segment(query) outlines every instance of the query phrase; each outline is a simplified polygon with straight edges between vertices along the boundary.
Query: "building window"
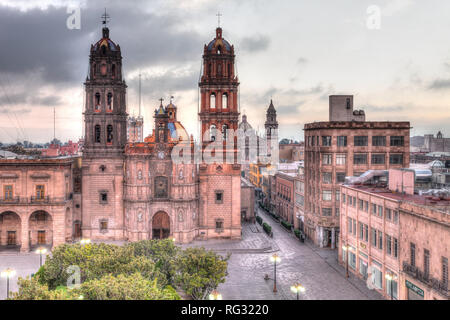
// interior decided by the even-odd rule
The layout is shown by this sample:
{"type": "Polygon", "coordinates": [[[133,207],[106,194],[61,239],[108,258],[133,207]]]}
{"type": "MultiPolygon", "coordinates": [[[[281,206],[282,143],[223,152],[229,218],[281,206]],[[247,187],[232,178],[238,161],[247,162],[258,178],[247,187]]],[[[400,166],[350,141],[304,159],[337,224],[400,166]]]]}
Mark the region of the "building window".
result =
{"type": "Polygon", "coordinates": [[[100,143],[101,141],[101,132],[100,125],[95,125],[94,138],[96,143],[100,143]]]}
{"type": "Polygon", "coordinates": [[[384,136],[373,136],[372,139],[372,146],[386,146],[386,137],[384,136]]]}
{"type": "Polygon", "coordinates": [[[338,136],[337,139],[337,146],[339,147],[343,147],[347,146],[347,136],[338,136]]]}
{"type": "Polygon", "coordinates": [[[365,240],[364,238],[365,242],[368,242],[368,233],[369,235],[368,229],[368,225],[364,225],[365,240]]]}
{"type": "Polygon", "coordinates": [[[222,108],[226,109],[227,107],[228,109],[228,97],[227,93],[224,93],[222,96],[222,108]]]}
{"type": "Polygon", "coordinates": [[[346,201],[346,194],[343,193],[342,196],[342,201],[345,205],[346,201]]]}
{"type": "Polygon", "coordinates": [[[359,239],[362,240],[364,239],[364,225],[360,222],[358,223],[359,227],[359,239]]]}
{"type": "Polygon", "coordinates": [[[335,201],[338,202],[340,201],[340,191],[339,190],[335,190],[335,201]]]}
{"type": "Polygon", "coordinates": [[[323,154],[322,157],[322,161],[324,165],[331,165],[332,163],[332,154],[323,154]]]}
{"type": "Polygon", "coordinates": [[[363,276],[363,279],[367,279],[368,275],[368,263],[361,259],[359,259],[359,271],[362,276],[363,276]]]}
{"type": "Polygon", "coordinates": [[[322,136],[322,146],[331,146],[332,142],[332,137],[330,136],[322,136]]]}
{"type": "Polygon", "coordinates": [[[373,268],[373,279],[374,279],[373,283],[378,289],[382,289],[382,284],[383,280],[382,273],[378,268],[374,267],[373,268]]]}
{"type": "Polygon", "coordinates": [[[95,109],[96,111],[100,110],[100,106],[101,96],[99,92],[98,91],[95,95],[95,101],[94,106],[95,104],[95,109]]]}
{"type": "Polygon", "coordinates": [[[168,178],[163,176],[157,176],[159,177],[155,177],[154,183],[155,191],[155,197],[158,198],[167,198],[168,196],[168,178]]]}
{"type": "Polygon", "coordinates": [[[332,181],[331,173],[329,172],[323,172],[322,175],[323,183],[327,184],[331,184],[332,183],[331,179],[332,181]]]}
{"type": "Polygon", "coordinates": [[[112,143],[113,139],[113,127],[112,125],[108,125],[107,128],[107,143],[112,143]]]}
{"type": "Polygon", "coordinates": [[[390,164],[402,164],[403,162],[403,154],[391,154],[390,157],[390,164]]]}
{"type": "Polygon", "coordinates": [[[43,200],[45,197],[45,186],[43,185],[36,185],[36,200],[43,200]]]}
{"type": "Polygon", "coordinates": [[[352,227],[353,225],[352,220],[351,218],[347,218],[348,220],[348,234],[352,234],[352,227]]]}
{"type": "Polygon", "coordinates": [[[383,207],[382,206],[378,206],[378,215],[381,219],[383,216],[383,207]]]}
{"type": "Polygon", "coordinates": [[[322,193],[322,200],[327,201],[331,201],[332,199],[332,191],[330,190],[323,190],[322,193]]]}
{"type": "Polygon", "coordinates": [[[100,191],[100,203],[103,204],[107,203],[108,201],[108,193],[105,191],[100,191]]]}
{"type": "Polygon", "coordinates": [[[211,109],[215,109],[216,107],[216,96],[213,92],[210,97],[210,107],[211,109]]]}
{"type": "Polygon", "coordinates": [[[446,257],[442,257],[442,281],[444,285],[444,286],[448,286],[448,259],[446,257]]]}
{"type": "Polygon", "coordinates": [[[222,204],[223,202],[223,191],[215,191],[215,203],[218,204],[222,204]]]}
{"type": "Polygon", "coordinates": [[[372,214],[375,215],[377,214],[377,205],[376,204],[372,204],[372,214]]]}
{"type": "Polygon", "coordinates": [[[368,201],[364,201],[364,211],[367,212],[368,212],[369,208],[369,202],[368,201]]]}
{"type": "Polygon", "coordinates": [[[223,226],[223,219],[216,219],[215,223],[216,227],[216,232],[219,233],[223,232],[224,227],[223,226]]]}
{"type": "Polygon", "coordinates": [[[346,154],[336,154],[336,165],[345,165],[346,163],[346,154]]]}
{"type": "Polygon", "coordinates": [[[109,92],[107,95],[107,102],[108,110],[111,111],[112,109],[113,101],[113,97],[112,93],[109,92]]]}
{"type": "Polygon", "coordinates": [[[392,210],[388,208],[385,208],[385,215],[387,220],[391,220],[392,218],[392,210]]]}
{"type": "Polygon", "coordinates": [[[215,125],[211,125],[210,128],[210,141],[214,142],[216,139],[216,127],[215,125]]]}
{"type": "Polygon", "coordinates": [[[391,236],[387,235],[385,235],[386,239],[386,252],[388,255],[392,255],[392,240],[391,236]]]}
{"type": "Polygon", "coordinates": [[[371,229],[371,242],[372,246],[376,248],[377,246],[377,233],[376,229],[372,228],[371,229]]]}
{"type": "Polygon", "coordinates": [[[390,139],[390,146],[404,146],[404,136],[391,136],[390,139]]]}
{"type": "Polygon", "coordinates": [[[367,164],[367,154],[354,154],[354,163],[355,165],[360,164],[367,164]]]}
{"type": "Polygon", "coordinates": [[[378,247],[381,251],[383,248],[383,233],[380,231],[378,231],[378,247]]]}
{"type": "Polygon", "coordinates": [[[392,293],[392,298],[397,300],[398,296],[397,295],[398,288],[398,284],[396,280],[390,280],[386,279],[386,292],[388,296],[391,296],[391,291],[392,293]],[[392,289],[391,287],[392,285],[392,289]]]}
{"type": "Polygon", "coordinates": [[[415,245],[414,243],[410,243],[410,262],[411,266],[415,266],[416,258],[415,249],[415,245]]]}
{"type": "Polygon", "coordinates": [[[428,279],[430,270],[430,254],[429,250],[425,249],[424,250],[424,275],[426,279],[428,279]]]}
{"type": "Polygon", "coordinates": [[[355,270],[356,270],[356,257],[355,253],[354,253],[350,251],[349,254],[349,267],[350,267],[355,270]]]}
{"type": "Polygon", "coordinates": [[[13,186],[11,185],[5,185],[4,188],[4,200],[12,200],[13,198],[13,186]]]}
{"type": "Polygon", "coordinates": [[[393,238],[393,255],[396,259],[398,256],[398,242],[397,238],[393,238]]]}
{"type": "Polygon", "coordinates": [[[227,136],[228,124],[227,126],[226,124],[222,126],[222,135],[223,141],[226,141],[227,140],[227,136]]]}
{"type": "Polygon", "coordinates": [[[364,206],[364,201],[360,199],[358,202],[359,206],[359,210],[363,210],[364,206]]]}
{"type": "Polygon", "coordinates": [[[340,214],[340,208],[339,207],[335,207],[335,216],[337,216],[337,218],[340,214]]]}
{"type": "Polygon", "coordinates": [[[103,219],[99,221],[100,231],[100,232],[105,233],[108,231],[108,220],[104,219],[103,219]]]}
{"type": "Polygon", "coordinates": [[[372,164],[385,164],[385,154],[372,154],[371,160],[372,164]]]}
{"type": "Polygon", "coordinates": [[[345,181],[346,173],[344,172],[336,172],[336,183],[344,183],[345,181]]]}
{"type": "Polygon", "coordinates": [[[355,136],[354,139],[354,146],[367,146],[368,144],[368,137],[366,136],[355,136]]]}
{"type": "Polygon", "coordinates": [[[322,215],[325,216],[332,216],[332,208],[322,208],[322,215]]]}

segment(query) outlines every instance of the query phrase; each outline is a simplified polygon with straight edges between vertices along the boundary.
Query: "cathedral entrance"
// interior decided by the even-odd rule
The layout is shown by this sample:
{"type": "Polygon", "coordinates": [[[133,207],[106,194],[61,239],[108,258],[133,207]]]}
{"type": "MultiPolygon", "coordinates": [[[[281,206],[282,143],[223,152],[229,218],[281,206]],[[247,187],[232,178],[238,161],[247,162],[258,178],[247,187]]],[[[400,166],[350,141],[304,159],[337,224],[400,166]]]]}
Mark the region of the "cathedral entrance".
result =
{"type": "Polygon", "coordinates": [[[168,214],[164,212],[160,211],[153,216],[152,223],[152,239],[165,239],[169,237],[170,233],[170,219],[168,214]]]}

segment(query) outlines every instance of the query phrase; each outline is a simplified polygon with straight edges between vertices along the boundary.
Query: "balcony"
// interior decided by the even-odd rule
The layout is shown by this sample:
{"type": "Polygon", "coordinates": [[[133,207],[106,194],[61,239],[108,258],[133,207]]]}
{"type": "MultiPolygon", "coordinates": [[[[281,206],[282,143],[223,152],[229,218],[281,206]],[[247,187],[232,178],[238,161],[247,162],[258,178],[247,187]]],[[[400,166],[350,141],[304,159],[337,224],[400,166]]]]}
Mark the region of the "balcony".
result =
{"type": "Polygon", "coordinates": [[[435,278],[433,278],[423,272],[418,268],[407,263],[408,262],[403,262],[403,272],[415,279],[419,281],[436,291],[445,297],[449,298],[450,296],[448,289],[448,283],[445,283],[435,278]]]}
{"type": "Polygon", "coordinates": [[[20,202],[20,197],[16,196],[18,197],[12,197],[4,198],[0,199],[0,203],[3,204],[16,204],[20,202]]]}

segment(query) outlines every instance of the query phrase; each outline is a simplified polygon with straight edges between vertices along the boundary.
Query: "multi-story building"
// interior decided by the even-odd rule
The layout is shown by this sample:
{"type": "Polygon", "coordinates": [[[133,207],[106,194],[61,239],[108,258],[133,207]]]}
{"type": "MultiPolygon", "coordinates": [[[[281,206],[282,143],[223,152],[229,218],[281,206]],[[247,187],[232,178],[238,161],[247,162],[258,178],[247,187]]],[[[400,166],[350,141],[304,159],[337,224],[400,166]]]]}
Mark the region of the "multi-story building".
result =
{"type": "Polygon", "coordinates": [[[294,192],[295,186],[294,181],[296,174],[292,173],[277,172],[275,175],[276,187],[276,196],[274,204],[276,214],[282,219],[294,225],[294,203],[295,197],[294,192]]]}
{"type": "Polygon", "coordinates": [[[24,253],[38,245],[58,245],[63,243],[68,239],[72,239],[72,226],[79,226],[75,224],[79,220],[80,202],[76,201],[76,210],[73,204],[74,202],[73,170],[75,166],[73,158],[65,158],[61,159],[42,159],[38,160],[10,159],[0,160],[0,182],[2,193],[0,200],[0,248],[18,248],[24,253]],[[78,213],[78,220],[75,216],[75,209],[78,213]]]}
{"type": "Polygon", "coordinates": [[[448,192],[431,196],[411,196],[411,200],[403,200],[400,206],[400,246],[399,261],[400,267],[399,282],[399,298],[405,300],[450,300],[449,283],[450,231],[450,196],[448,192]]]}
{"type": "Polygon", "coordinates": [[[284,162],[303,161],[304,159],[304,143],[296,143],[291,141],[290,143],[280,143],[279,146],[279,158],[280,162],[284,162]]]}
{"type": "Polygon", "coordinates": [[[450,228],[450,198],[448,193],[439,193],[434,197],[414,194],[414,171],[409,169],[394,170],[385,171],[370,171],[358,179],[354,179],[341,187],[341,209],[340,229],[341,246],[339,248],[339,262],[353,274],[367,281],[368,286],[372,287],[388,299],[448,299],[448,267],[450,228]]]}
{"type": "Polygon", "coordinates": [[[305,233],[318,246],[336,248],[339,230],[339,214],[340,184],[344,182],[346,176],[357,176],[370,169],[376,169],[383,170],[391,168],[400,168],[409,166],[409,142],[410,122],[373,122],[365,121],[365,115],[363,111],[353,110],[353,96],[330,96],[329,101],[330,117],[328,122],[317,122],[305,124],[304,130],[305,136],[305,233]]]}
{"type": "Polygon", "coordinates": [[[299,230],[304,231],[304,207],[305,197],[304,174],[304,165],[302,164],[298,166],[298,171],[294,178],[295,187],[294,216],[295,214],[294,221],[294,228],[299,230]]]}

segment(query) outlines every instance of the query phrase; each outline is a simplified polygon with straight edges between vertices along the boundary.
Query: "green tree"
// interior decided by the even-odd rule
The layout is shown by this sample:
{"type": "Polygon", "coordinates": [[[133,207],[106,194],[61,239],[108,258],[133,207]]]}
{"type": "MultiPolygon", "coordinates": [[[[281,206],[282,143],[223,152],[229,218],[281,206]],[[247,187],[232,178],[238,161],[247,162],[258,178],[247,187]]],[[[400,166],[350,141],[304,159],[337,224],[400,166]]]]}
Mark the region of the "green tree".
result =
{"type": "Polygon", "coordinates": [[[203,300],[221,283],[225,282],[225,278],[227,274],[227,262],[230,256],[223,257],[212,251],[208,251],[203,248],[188,248],[179,254],[176,261],[176,283],[181,288],[195,300],[203,300]]]}
{"type": "Polygon", "coordinates": [[[28,277],[24,279],[20,277],[18,279],[18,285],[19,289],[18,292],[12,292],[10,299],[13,300],[70,300],[78,298],[75,292],[69,292],[66,290],[49,290],[48,285],[39,283],[38,277],[34,277],[30,279],[28,277]]]}

